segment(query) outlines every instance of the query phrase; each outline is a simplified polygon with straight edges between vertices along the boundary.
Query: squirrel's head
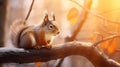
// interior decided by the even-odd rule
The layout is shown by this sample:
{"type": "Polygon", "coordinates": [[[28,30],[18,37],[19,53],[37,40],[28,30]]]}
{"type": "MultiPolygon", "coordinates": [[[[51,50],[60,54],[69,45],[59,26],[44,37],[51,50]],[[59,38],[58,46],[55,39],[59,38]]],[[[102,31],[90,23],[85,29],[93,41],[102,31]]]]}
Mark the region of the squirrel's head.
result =
{"type": "Polygon", "coordinates": [[[49,20],[48,15],[49,14],[46,14],[43,21],[42,26],[43,27],[46,34],[56,35],[59,34],[59,29],[57,25],[55,23],[55,15],[51,16],[54,18],[51,20],[49,20]]]}

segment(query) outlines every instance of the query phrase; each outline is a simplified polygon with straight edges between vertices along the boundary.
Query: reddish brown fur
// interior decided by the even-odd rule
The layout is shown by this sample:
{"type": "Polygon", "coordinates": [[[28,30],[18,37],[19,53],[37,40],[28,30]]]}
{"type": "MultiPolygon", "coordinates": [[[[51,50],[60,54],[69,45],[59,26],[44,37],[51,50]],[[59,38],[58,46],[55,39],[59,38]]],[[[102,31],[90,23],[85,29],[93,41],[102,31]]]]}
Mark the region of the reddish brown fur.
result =
{"type": "Polygon", "coordinates": [[[45,32],[42,28],[41,30],[35,33],[35,36],[37,44],[41,46],[43,45],[47,45],[47,43],[45,37],[45,32]]]}

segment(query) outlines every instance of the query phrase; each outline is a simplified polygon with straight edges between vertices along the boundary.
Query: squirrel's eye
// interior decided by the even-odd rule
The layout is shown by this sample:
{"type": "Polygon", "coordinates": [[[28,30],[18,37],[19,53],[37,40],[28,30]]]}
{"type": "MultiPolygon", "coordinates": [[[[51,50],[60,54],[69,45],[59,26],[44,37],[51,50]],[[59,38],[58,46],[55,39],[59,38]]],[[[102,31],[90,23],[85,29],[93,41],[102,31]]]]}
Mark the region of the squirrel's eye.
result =
{"type": "Polygon", "coordinates": [[[53,27],[54,26],[50,25],[49,28],[52,29],[53,27]]]}

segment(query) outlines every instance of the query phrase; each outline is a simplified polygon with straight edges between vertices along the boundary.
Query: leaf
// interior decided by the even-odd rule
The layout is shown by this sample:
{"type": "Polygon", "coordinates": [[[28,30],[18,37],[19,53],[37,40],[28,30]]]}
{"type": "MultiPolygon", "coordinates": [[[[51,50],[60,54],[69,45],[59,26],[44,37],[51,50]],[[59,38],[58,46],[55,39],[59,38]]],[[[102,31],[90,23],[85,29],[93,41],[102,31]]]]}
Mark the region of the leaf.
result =
{"type": "Polygon", "coordinates": [[[103,41],[100,45],[100,48],[105,51],[106,50],[108,54],[110,54],[114,53],[117,48],[117,46],[116,41],[112,40],[114,41],[109,40],[104,42],[103,41]]]}
{"type": "Polygon", "coordinates": [[[73,25],[76,21],[77,22],[79,15],[79,10],[76,8],[74,7],[70,9],[68,15],[67,14],[67,18],[73,25]]]}
{"type": "Polygon", "coordinates": [[[107,49],[109,45],[109,41],[105,41],[106,42],[103,42],[100,44],[100,48],[104,50],[106,50],[107,49]]]}
{"type": "Polygon", "coordinates": [[[109,46],[107,50],[108,54],[110,54],[114,53],[117,48],[117,45],[115,41],[112,41],[109,46]]]}

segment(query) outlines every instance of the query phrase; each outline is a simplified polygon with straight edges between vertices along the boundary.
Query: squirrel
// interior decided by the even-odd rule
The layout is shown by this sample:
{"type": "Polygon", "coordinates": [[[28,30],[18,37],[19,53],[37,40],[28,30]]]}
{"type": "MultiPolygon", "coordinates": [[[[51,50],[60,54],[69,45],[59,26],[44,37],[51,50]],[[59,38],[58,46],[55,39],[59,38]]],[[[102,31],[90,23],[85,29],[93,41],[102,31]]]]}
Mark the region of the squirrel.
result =
{"type": "Polygon", "coordinates": [[[58,33],[59,35],[59,28],[52,22],[55,21],[55,17],[53,14],[53,20],[49,20],[48,15],[49,14],[46,14],[42,23],[43,24],[41,24],[37,26],[30,25],[30,26],[26,24],[24,24],[22,20],[18,21],[17,21],[11,25],[11,36],[10,34],[12,42],[12,43],[15,47],[22,48],[27,48],[25,49],[29,48],[33,48],[40,49],[42,47],[48,47],[52,45],[50,45],[51,39],[52,37],[57,35],[58,33]]]}
{"type": "MultiPolygon", "coordinates": [[[[39,49],[43,47],[51,48],[52,47],[51,42],[53,41],[51,41],[53,36],[57,36],[55,35],[59,34],[59,28],[56,26],[54,20],[55,22],[55,15],[53,15],[53,20],[49,20],[48,15],[47,13],[44,18],[42,23],[36,26],[32,25],[28,25],[23,23],[25,21],[20,20],[15,22],[11,25],[11,31],[10,36],[12,43],[15,47],[20,48],[30,49],[32,48],[39,49]]],[[[37,65],[39,65],[38,62],[37,65]]]]}

